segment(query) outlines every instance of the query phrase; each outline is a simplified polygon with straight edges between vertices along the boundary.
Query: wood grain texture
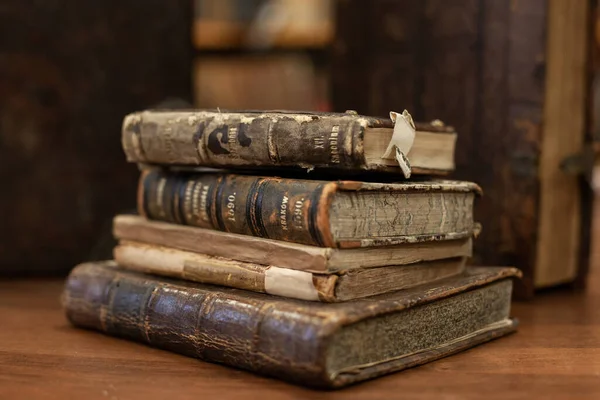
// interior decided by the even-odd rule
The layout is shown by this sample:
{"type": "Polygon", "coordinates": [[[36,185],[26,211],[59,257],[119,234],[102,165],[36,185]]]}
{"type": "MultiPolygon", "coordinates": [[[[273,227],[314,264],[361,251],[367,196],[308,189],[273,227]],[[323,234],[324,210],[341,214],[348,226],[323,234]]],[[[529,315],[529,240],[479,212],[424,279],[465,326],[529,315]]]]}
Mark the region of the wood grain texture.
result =
{"type": "MultiPolygon", "coordinates": [[[[575,68],[589,60],[589,55],[576,51],[577,58],[563,64],[566,68],[557,71],[547,53],[549,10],[557,5],[570,11],[569,15],[582,21],[587,10],[593,7],[594,1],[569,2],[538,0],[523,1],[505,0],[459,0],[450,2],[441,0],[372,1],[346,0],[337,2],[338,30],[333,49],[333,103],[335,111],[353,108],[370,115],[384,115],[392,108],[406,107],[416,119],[425,121],[438,118],[455,127],[458,133],[455,177],[475,181],[482,185],[486,194],[476,206],[476,219],[484,225],[475,247],[475,264],[516,265],[525,272],[525,280],[517,288],[521,297],[532,296],[535,284],[535,267],[572,271],[573,267],[556,257],[538,258],[537,240],[546,240],[549,235],[539,236],[540,219],[548,218],[549,212],[540,213],[540,167],[546,169],[544,189],[553,186],[546,175],[561,175],[559,159],[564,153],[577,151],[583,140],[590,141],[590,135],[583,131],[588,85],[580,91],[571,93],[573,105],[579,112],[573,130],[556,127],[546,133],[544,121],[544,109],[549,106],[556,116],[563,98],[547,104],[547,72],[567,81],[575,68]],[[543,143],[547,135],[561,148],[550,161],[540,158],[549,146],[543,143]],[[574,131],[581,136],[577,141],[561,147],[560,141],[569,141],[574,131]],[[361,21],[361,39],[356,29],[357,21],[361,21]]],[[[562,211],[571,220],[590,214],[591,203],[588,189],[577,189],[578,177],[561,177],[553,180],[568,180],[572,190],[584,190],[578,214],[575,196],[555,194],[560,204],[566,204],[562,211]]],[[[589,225],[581,218],[576,271],[583,276],[586,269],[589,225]]],[[[557,238],[552,245],[556,253],[573,254],[573,245],[557,238]]],[[[582,22],[577,38],[565,39],[581,44],[590,38],[582,22]]],[[[539,282],[555,284],[564,281],[554,275],[539,282]]],[[[544,222],[543,230],[552,229],[552,223],[544,222]]],[[[573,120],[570,115],[561,121],[567,125],[573,120]]],[[[547,206],[554,208],[552,201],[545,195],[547,206]]]]}
{"type": "Polygon", "coordinates": [[[134,208],[136,169],[126,164],[119,140],[122,117],[129,112],[154,106],[169,97],[189,99],[191,90],[190,73],[192,51],[189,36],[191,20],[191,3],[186,0],[169,1],[79,2],[61,0],[49,2],[26,2],[12,0],[3,2],[0,12],[0,165],[2,225],[0,236],[0,274],[65,273],[71,265],[89,256],[102,233],[110,234],[110,220],[114,213],[134,208]]]}

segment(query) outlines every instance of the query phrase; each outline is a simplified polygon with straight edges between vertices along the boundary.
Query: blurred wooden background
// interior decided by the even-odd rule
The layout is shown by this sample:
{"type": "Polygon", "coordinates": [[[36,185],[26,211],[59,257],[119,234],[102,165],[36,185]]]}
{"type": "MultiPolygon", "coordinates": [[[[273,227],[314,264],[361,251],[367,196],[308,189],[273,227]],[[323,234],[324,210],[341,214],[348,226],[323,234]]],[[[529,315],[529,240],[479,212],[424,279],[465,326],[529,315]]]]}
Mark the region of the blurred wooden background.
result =
{"type": "Polygon", "coordinates": [[[583,287],[589,255],[592,185],[598,186],[592,175],[599,106],[596,73],[600,38],[595,1],[527,0],[458,0],[450,2],[438,0],[215,0],[132,2],[86,4],[61,0],[31,4],[10,0],[0,7],[1,36],[0,43],[0,170],[4,187],[0,200],[3,229],[0,239],[0,274],[64,273],[81,260],[110,257],[110,222],[113,214],[133,209],[137,169],[126,163],[120,148],[120,126],[123,115],[173,98],[198,107],[306,109],[322,111],[354,109],[363,114],[385,115],[391,110],[409,109],[417,120],[440,119],[458,129],[457,178],[477,181],[486,193],[477,206],[477,217],[484,227],[476,246],[475,263],[515,265],[527,272],[520,293],[531,297],[534,289],[563,283],[583,287]]]}
{"type": "Polygon", "coordinates": [[[135,207],[136,166],[126,165],[120,146],[121,119],[128,112],[149,107],[171,96],[191,100],[191,73],[192,48],[189,41],[192,15],[192,6],[188,0],[82,2],[61,0],[35,3],[9,0],[0,5],[0,179],[2,186],[0,197],[0,274],[48,274],[65,273],[76,263],[92,256],[102,241],[109,240],[112,214],[135,207]]]}

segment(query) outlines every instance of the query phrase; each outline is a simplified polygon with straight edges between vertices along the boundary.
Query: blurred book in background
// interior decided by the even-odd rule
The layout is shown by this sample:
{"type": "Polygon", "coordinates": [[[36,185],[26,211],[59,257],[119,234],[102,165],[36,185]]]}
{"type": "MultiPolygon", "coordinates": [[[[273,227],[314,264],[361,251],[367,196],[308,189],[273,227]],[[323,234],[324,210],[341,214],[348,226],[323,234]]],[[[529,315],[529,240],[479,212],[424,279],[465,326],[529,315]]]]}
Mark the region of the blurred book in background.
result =
{"type": "Polygon", "coordinates": [[[196,48],[205,49],[237,48],[241,46],[253,48],[268,48],[272,47],[295,48],[321,48],[329,44],[333,35],[332,1],[328,0],[195,0],[195,19],[193,33],[193,41],[196,48]]]}
{"type": "Polygon", "coordinates": [[[193,73],[194,79],[195,106],[202,108],[245,109],[284,109],[330,111],[329,96],[328,56],[327,49],[332,39],[334,28],[332,0],[277,0],[273,1],[259,0],[244,1],[236,0],[195,0],[195,17],[192,40],[197,52],[193,73]]]}
{"type": "Polygon", "coordinates": [[[194,68],[194,87],[195,105],[201,108],[246,109],[291,109],[328,111],[327,79],[325,71],[317,70],[308,56],[301,54],[291,54],[289,55],[265,55],[213,56],[197,59],[194,68]]]}

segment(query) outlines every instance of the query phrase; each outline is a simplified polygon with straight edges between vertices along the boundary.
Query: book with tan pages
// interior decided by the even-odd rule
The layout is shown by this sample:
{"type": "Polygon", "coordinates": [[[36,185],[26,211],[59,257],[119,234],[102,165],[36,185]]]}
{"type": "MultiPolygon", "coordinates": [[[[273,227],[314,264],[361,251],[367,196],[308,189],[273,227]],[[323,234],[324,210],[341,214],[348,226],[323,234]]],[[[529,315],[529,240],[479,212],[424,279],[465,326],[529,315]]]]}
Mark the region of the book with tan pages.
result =
{"type": "Polygon", "coordinates": [[[359,181],[329,181],[215,173],[187,173],[147,169],[141,173],[138,195],[138,212],[149,219],[271,239],[323,247],[351,248],[390,245],[437,240],[453,240],[471,237],[480,228],[473,218],[473,202],[481,190],[475,183],[456,181],[403,181],[399,183],[378,183],[359,181]]]}
{"type": "MultiPolygon", "coordinates": [[[[335,113],[284,111],[251,111],[201,110],[174,111],[147,110],[130,114],[124,118],[122,132],[122,145],[128,161],[147,164],[199,166],[230,169],[255,167],[285,169],[330,169],[349,172],[366,171],[401,173],[398,160],[385,155],[395,133],[396,123],[390,118],[381,118],[359,115],[355,112],[335,113]]],[[[409,114],[405,120],[412,132],[406,156],[411,171],[416,174],[446,174],[454,169],[454,154],[457,136],[453,128],[438,121],[431,123],[413,123],[409,114]]]]}
{"type": "Polygon", "coordinates": [[[149,220],[137,215],[117,215],[113,221],[113,234],[116,240],[142,243],[170,248],[246,262],[305,271],[319,274],[334,273],[357,268],[366,268],[386,266],[406,265],[420,262],[459,257],[472,257],[472,241],[471,237],[454,240],[437,240],[403,243],[389,246],[367,247],[344,249],[320,247],[287,242],[170,223],[149,220]]]}
{"type": "Polygon", "coordinates": [[[303,265],[300,260],[295,269],[245,262],[230,258],[210,256],[204,254],[179,250],[163,246],[122,240],[114,250],[114,259],[122,268],[191,281],[247,290],[303,300],[327,302],[341,302],[390,292],[413,287],[457,275],[465,270],[466,257],[459,257],[421,262],[406,265],[365,268],[357,267],[330,273],[315,273],[302,270],[303,265]]]}
{"type": "Polygon", "coordinates": [[[512,268],[471,268],[461,275],[417,287],[379,296],[341,303],[327,304],[290,299],[242,290],[168,279],[124,270],[112,262],[93,262],[80,265],[73,269],[67,281],[62,299],[67,318],[76,326],[139,342],[210,362],[219,363],[308,386],[326,388],[338,388],[436,360],[510,333],[516,329],[516,321],[510,318],[510,300],[513,284],[511,279],[520,275],[519,271],[512,268]]]}

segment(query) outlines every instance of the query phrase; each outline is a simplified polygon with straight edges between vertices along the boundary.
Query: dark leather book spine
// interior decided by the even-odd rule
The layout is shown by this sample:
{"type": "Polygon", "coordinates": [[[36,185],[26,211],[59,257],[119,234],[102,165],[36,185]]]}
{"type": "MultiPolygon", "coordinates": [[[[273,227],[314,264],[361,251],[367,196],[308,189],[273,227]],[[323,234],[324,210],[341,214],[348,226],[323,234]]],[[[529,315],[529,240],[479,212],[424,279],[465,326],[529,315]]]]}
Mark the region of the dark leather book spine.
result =
{"type": "Polygon", "coordinates": [[[277,114],[214,112],[199,111],[186,113],[142,112],[128,115],[123,122],[122,142],[128,161],[145,163],[198,165],[218,167],[247,166],[325,167],[357,170],[366,168],[363,147],[364,132],[367,127],[393,127],[391,121],[369,117],[359,117],[353,114],[307,114],[281,113],[277,114]]]}
{"type": "Polygon", "coordinates": [[[186,287],[184,282],[174,286],[163,280],[158,281],[145,276],[123,273],[117,269],[83,263],[72,271],[66,284],[62,299],[67,317],[73,325],[140,342],[181,354],[211,362],[223,364],[311,386],[326,386],[331,384],[325,373],[322,335],[328,326],[323,319],[292,312],[277,313],[259,296],[234,296],[224,292],[210,292],[197,286],[186,287]]]}
{"type": "Polygon", "coordinates": [[[138,194],[138,212],[150,219],[234,233],[324,247],[337,247],[331,234],[328,214],[329,206],[337,186],[336,182],[310,181],[264,177],[218,174],[187,174],[167,173],[157,170],[148,170],[143,172],[140,178],[138,194]]]}

